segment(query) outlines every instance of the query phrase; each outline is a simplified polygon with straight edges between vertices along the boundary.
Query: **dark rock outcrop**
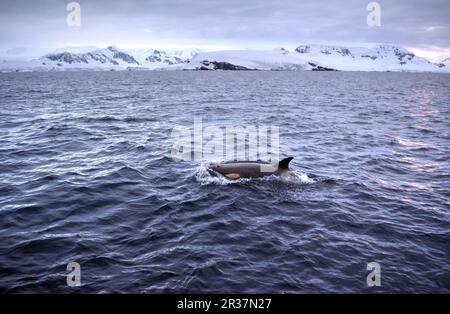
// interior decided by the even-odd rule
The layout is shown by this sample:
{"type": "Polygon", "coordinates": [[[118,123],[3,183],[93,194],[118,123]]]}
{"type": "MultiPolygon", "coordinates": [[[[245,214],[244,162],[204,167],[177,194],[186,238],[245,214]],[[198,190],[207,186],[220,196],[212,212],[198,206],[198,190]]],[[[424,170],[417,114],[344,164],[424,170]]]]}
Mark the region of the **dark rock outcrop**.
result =
{"type": "Polygon", "coordinates": [[[294,50],[297,52],[302,54],[309,53],[310,51],[310,46],[306,45],[303,45],[298,47],[294,50]]]}
{"type": "Polygon", "coordinates": [[[320,66],[314,63],[310,62],[308,64],[312,67],[311,71],[338,71],[338,70],[331,68],[320,66]]]}
{"type": "Polygon", "coordinates": [[[236,65],[226,62],[221,62],[204,60],[200,63],[203,64],[198,68],[196,69],[201,70],[245,70],[243,71],[253,70],[242,66],[236,65]]]}
{"type": "Polygon", "coordinates": [[[375,60],[379,57],[375,56],[365,55],[361,55],[362,58],[369,58],[373,60],[375,60]]]}
{"type": "Polygon", "coordinates": [[[85,63],[87,64],[88,62],[84,56],[71,53],[67,52],[61,52],[63,53],[49,54],[45,56],[49,60],[62,62],[70,64],[77,63],[85,63]]]}
{"type": "Polygon", "coordinates": [[[113,53],[113,59],[118,59],[131,64],[135,64],[139,65],[139,62],[136,61],[134,57],[129,54],[122,52],[111,46],[110,45],[107,49],[113,53]]]}

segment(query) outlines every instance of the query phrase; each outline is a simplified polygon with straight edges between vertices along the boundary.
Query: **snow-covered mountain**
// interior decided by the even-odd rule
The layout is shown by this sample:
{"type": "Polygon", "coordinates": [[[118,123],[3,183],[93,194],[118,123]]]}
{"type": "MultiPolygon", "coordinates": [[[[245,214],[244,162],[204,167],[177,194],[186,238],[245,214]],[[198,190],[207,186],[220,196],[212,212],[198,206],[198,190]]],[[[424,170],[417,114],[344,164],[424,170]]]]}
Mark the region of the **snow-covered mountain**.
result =
{"type": "Polygon", "coordinates": [[[112,46],[106,47],[108,48],[82,53],[72,53],[67,51],[56,53],[51,53],[44,56],[39,59],[42,65],[47,65],[47,62],[50,66],[69,67],[82,67],[86,66],[91,67],[106,67],[117,66],[122,67],[133,66],[138,66],[139,62],[131,55],[121,51],[112,46]]]}
{"type": "Polygon", "coordinates": [[[229,69],[252,70],[320,70],[325,71],[329,70],[350,71],[409,71],[432,72],[450,72],[449,66],[441,67],[423,58],[417,56],[401,47],[390,45],[378,45],[370,48],[362,47],[348,47],[325,45],[301,45],[292,52],[283,49],[267,51],[253,51],[249,50],[235,51],[220,51],[204,53],[200,53],[193,58],[185,68],[203,70],[225,70],[229,69]]]}
{"type": "Polygon", "coordinates": [[[101,48],[91,46],[62,48],[30,61],[6,61],[0,62],[0,71],[32,71],[75,70],[83,69],[96,70],[152,70],[156,69],[189,70],[286,70],[301,71],[305,70],[322,71],[338,70],[343,71],[407,71],[430,72],[450,72],[450,59],[445,60],[438,64],[433,63],[401,47],[392,45],[378,45],[370,47],[350,47],[326,45],[302,45],[291,51],[282,48],[271,50],[235,50],[219,51],[179,50],[143,49],[125,50],[112,46],[101,48]]]}
{"type": "Polygon", "coordinates": [[[39,58],[24,62],[10,61],[5,61],[0,64],[0,69],[7,70],[32,71],[71,70],[79,69],[102,70],[115,70],[152,69],[165,67],[187,63],[189,59],[192,55],[188,54],[189,58],[181,52],[172,53],[160,50],[150,49],[152,50],[128,51],[119,49],[113,46],[102,49],[95,47],[69,47],[66,49],[58,49],[39,58]]]}
{"type": "Polygon", "coordinates": [[[295,51],[308,59],[313,60],[323,66],[333,68],[344,71],[422,71],[439,71],[440,68],[426,59],[416,56],[411,52],[402,47],[391,45],[378,45],[370,48],[364,47],[348,47],[317,45],[303,45],[296,48],[295,51]]]}

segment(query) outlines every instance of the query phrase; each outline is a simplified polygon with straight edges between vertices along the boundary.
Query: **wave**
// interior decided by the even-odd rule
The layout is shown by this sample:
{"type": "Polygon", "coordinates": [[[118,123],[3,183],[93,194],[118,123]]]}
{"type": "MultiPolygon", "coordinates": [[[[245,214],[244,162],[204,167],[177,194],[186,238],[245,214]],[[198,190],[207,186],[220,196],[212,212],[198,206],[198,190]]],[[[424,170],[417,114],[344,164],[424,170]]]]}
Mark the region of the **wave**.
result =
{"type": "Polygon", "coordinates": [[[302,184],[312,184],[318,182],[318,180],[309,176],[305,173],[302,173],[297,171],[293,171],[294,176],[282,177],[273,175],[267,176],[260,178],[242,178],[235,180],[230,180],[222,176],[214,176],[210,174],[207,170],[208,163],[201,163],[195,170],[195,177],[198,182],[202,185],[208,185],[213,184],[220,185],[239,184],[258,181],[268,181],[272,182],[274,181],[287,183],[302,184]]]}

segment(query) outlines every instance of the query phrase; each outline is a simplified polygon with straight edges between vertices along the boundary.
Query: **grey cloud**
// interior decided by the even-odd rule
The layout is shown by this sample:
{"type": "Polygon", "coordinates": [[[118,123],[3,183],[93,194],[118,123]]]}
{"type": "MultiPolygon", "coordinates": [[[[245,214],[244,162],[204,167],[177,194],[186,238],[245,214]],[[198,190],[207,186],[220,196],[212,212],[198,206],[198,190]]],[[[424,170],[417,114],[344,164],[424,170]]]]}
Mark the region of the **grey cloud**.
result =
{"type": "Polygon", "coordinates": [[[321,1],[309,0],[305,1],[283,0],[274,1],[248,0],[159,0],[141,1],[79,0],[82,12],[82,26],[78,28],[70,28],[64,23],[68,12],[64,9],[69,1],[57,0],[37,0],[32,2],[22,0],[8,1],[0,0],[0,49],[22,46],[59,46],[67,43],[76,44],[111,44],[134,46],[195,45],[252,48],[286,46],[291,47],[307,42],[338,42],[347,43],[386,42],[415,47],[439,46],[445,48],[450,48],[450,0],[400,0],[394,1],[380,0],[382,11],[381,27],[371,28],[366,23],[366,5],[371,1],[355,0],[343,1],[335,0],[321,1]]]}

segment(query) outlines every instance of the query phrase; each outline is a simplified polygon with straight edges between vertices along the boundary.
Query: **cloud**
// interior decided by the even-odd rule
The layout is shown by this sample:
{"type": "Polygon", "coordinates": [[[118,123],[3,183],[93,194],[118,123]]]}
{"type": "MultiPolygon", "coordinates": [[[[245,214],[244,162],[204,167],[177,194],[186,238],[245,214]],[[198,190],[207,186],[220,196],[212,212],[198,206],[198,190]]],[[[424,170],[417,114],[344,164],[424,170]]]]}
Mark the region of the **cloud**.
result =
{"type": "Polygon", "coordinates": [[[256,0],[163,0],[137,1],[79,0],[81,7],[81,27],[68,27],[66,23],[66,4],[71,1],[55,0],[38,0],[34,1],[16,0],[6,1],[0,0],[0,50],[20,46],[37,47],[55,47],[69,44],[76,45],[100,45],[115,44],[119,46],[151,46],[156,47],[173,46],[188,46],[246,48],[265,48],[282,46],[292,48],[302,43],[331,43],[354,44],[373,42],[384,42],[425,49],[430,46],[445,48],[450,48],[450,27],[449,22],[450,4],[449,0],[433,0],[423,1],[415,0],[379,1],[381,8],[381,27],[369,27],[366,22],[367,11],[366,6],[371,1],[353,0],[342,1],[338,0],[317,1],[281,0],[276,1],[256,0]]]}

